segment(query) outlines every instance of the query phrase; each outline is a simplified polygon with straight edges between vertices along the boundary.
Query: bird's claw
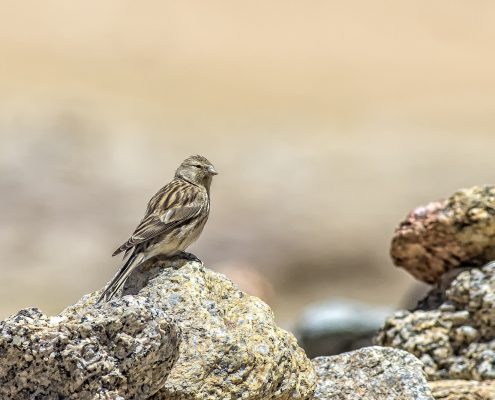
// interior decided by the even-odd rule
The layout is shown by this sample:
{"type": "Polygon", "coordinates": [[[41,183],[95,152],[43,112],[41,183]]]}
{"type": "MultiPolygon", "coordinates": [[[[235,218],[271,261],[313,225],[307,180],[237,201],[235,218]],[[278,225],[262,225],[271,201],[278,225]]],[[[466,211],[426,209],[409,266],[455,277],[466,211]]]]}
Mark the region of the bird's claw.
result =
{"type": "Polygon", "coordinates": [[[203,267],[203,262],[198,257],[191,253],[186,252],[183,252],[179,253],[179,255],[180,257],[189,261],[192,261],[200,263],[203,267]]]}

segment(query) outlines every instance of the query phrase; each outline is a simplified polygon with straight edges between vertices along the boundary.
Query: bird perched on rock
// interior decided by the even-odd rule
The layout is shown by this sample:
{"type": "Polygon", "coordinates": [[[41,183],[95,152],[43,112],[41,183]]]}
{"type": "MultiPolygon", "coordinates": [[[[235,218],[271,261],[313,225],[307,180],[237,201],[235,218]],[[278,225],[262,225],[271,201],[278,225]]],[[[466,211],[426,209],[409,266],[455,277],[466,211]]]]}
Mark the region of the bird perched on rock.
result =
{"type": "Polygon", "coordinates": [[[113,253],[114,256],[123,252],[127,258],[124,264],[102,293],[98,301],[109,301],[124,283],[128,276],[138,265],[151,258],[158,255],[173,256],[183,251],[199,237],[209,216],[210,204],[210,188],[212,177],[218,173],[211,163],[203,156],[195,155],[184,160],[176,171],[174,179],[155,194],[149,201],[145,215],[130,238],[113,253]]]}

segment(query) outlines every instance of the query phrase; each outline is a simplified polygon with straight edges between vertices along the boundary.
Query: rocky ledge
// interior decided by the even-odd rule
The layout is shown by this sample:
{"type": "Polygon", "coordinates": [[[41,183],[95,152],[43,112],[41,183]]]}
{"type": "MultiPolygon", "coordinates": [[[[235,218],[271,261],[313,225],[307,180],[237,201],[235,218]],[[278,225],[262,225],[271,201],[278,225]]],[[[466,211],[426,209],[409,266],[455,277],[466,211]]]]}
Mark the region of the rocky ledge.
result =
{"type": "Polygon", "coordinates": [[[292,335],[276,326],[270,308],[260,300],[242,292],[223,275],[210,271],[199,263],[184,260],[158,261],[141,267],[131,275],[120,296],[108,303],[96,304],[99,292],[87,295],[55,317],[47,317],[35,308],[26,309],[0,323],[0,399],[100,399],[207,400],[220,399],[279,400],[409,399],[432,400],[420,361],[413,356],[400,350],[372,347],[332,357],[320,357],[310,362],[292,335]]]}
{"type": "Polygon", "coordinates": [[[272,312],[265,303],[242,292],[225,276],[212,272],[196,262],[177,260],[172,263],[159,261],[146,265],[130,277],[120,298],[104,304],[95,304],[98,292],[86,296],[56,317],[47,317],[36,309],[26,309],[0,323],[0,398],[4,399],[199,399],[311,399],[315,385],[315,374],[313,366],[293,336],[275,325],[272,312]]]}

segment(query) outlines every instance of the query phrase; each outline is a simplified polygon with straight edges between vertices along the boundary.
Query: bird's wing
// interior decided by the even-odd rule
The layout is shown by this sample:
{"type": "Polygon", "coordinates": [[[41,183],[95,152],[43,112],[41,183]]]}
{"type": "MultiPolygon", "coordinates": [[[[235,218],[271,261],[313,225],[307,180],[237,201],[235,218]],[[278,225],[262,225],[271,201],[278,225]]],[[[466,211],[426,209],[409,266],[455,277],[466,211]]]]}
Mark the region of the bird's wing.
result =
{"type": "Polygon", "coordinates": [[[131,237],[113,253],[113,256],[128,250],[137,245],[169,231],[186,221],[200,213],[204,205],[199,192],[195,190],[195,187],[187,183],[180,182],[176,185],[174,181],[159,191],[150,201],[148,205],[147,213],[135,230],[131,237]]]}

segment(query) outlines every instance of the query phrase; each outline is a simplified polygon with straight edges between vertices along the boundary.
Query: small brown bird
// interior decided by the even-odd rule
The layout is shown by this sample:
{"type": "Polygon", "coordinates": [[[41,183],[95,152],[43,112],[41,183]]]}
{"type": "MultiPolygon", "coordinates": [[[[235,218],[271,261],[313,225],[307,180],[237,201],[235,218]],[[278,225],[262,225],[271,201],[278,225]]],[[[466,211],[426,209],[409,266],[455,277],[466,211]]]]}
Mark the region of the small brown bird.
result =
{"type": "Polygon", "coordinates": [[[144,217],[130,238],[113,253],[114,256],[123,252],[128,258],[122,267],[102,293],[98,302],[111,300],[133,270],[143,262],[157,255],[173,256],[183,251],[197,239],[201,233],[209,216],[210,204],[210,188],[212,177],[218,173],[211,163],[203,156],[195,155],[184,160],[176,171],[174,179],[155,194],[150,200],[144,217]]]}

